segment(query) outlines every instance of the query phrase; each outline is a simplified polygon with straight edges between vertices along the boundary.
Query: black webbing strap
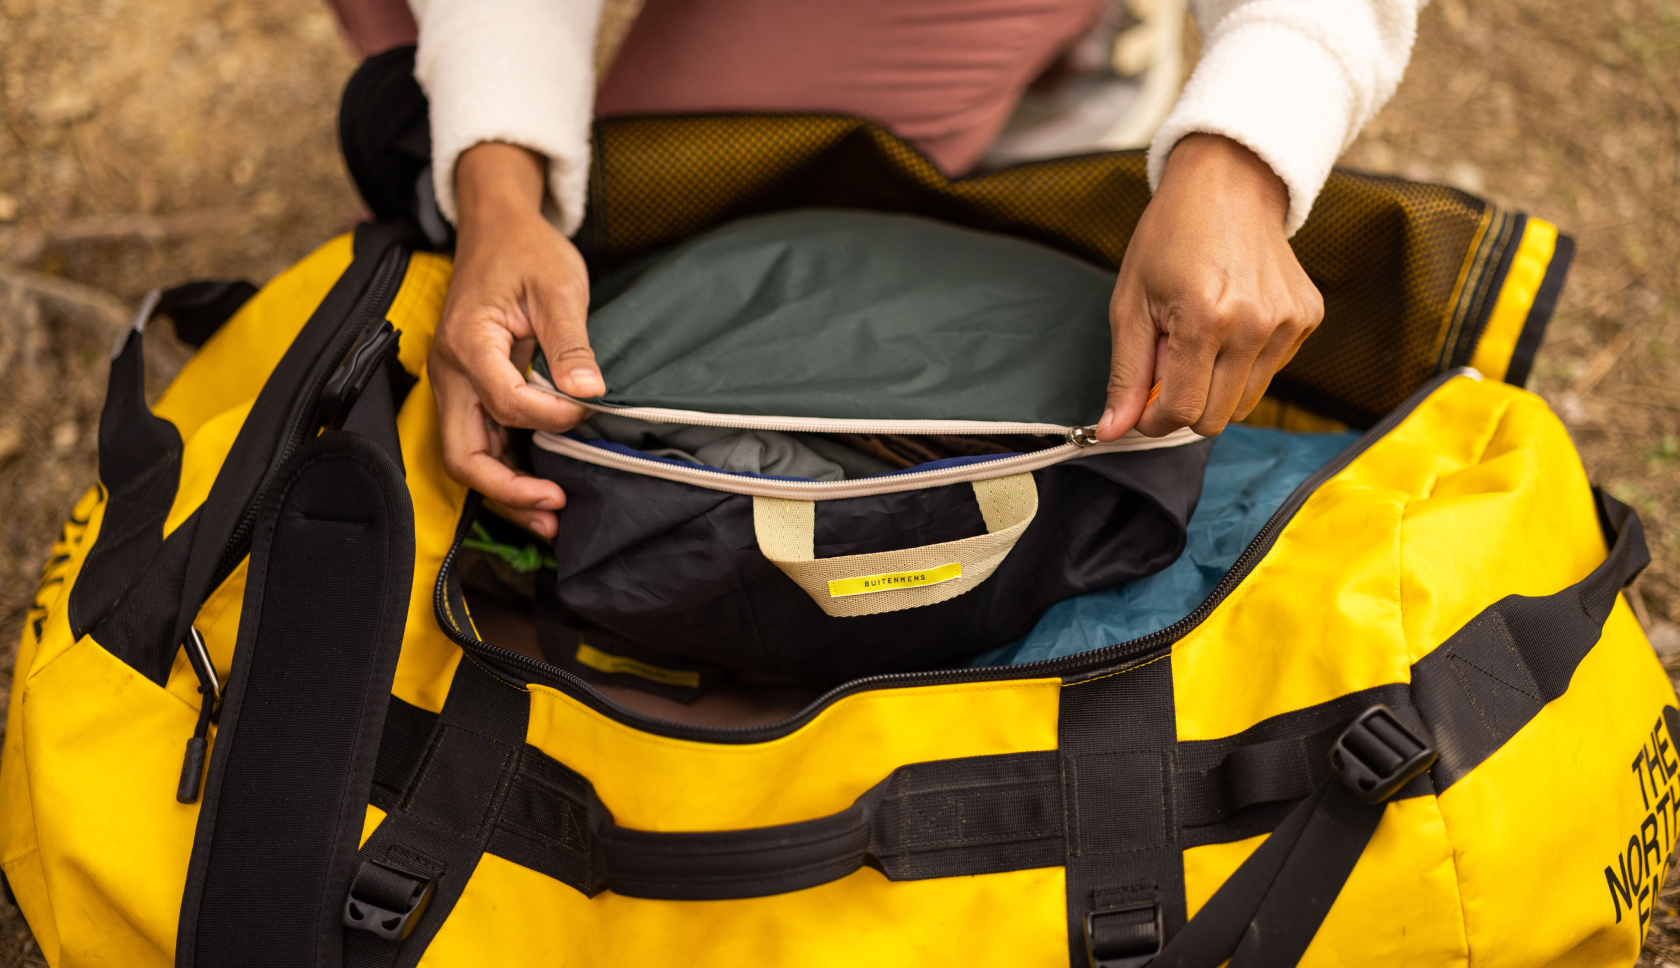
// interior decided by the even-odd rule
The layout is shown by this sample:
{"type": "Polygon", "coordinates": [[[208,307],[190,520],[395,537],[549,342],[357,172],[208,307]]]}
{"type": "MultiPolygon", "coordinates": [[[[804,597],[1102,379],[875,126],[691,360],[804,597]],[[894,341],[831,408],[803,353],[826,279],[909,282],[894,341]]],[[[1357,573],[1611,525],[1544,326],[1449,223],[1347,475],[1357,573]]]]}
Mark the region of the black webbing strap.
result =
{"type": "Polygon", "coordinates": [[[1489,607],[1412,667],[1412,698],[1435,740],[1441,755],[1433,771],[1436,788],[1444,791],[1500,748],[1551,701],[1565,694],[1575,670],[1597,642],[1619,592],[1651,561],[1639,518],[1627,505],[1595,489],[1601,525],[1611,549],[1605,560],[1580,582],[1546,597],[1508,596],[1489,607]]]}
{"type": "MultiPolygon", "coordinates": [[[[1405,683],[1393,683],[1343,695],[1332,700],[1268,718],[1238,734],[1217,739],[1178,742],[1176,758],[1181,848],[1229,842],[1273,831],[1304,797],[1311,795],[1329,776],[1328,753],[1335,738],[1362,712],[1378,704],[1400,709],[1410,704],[1409,690],[1405,683]]],[[[1430,795],[1434,790],[1424,776],[1401,790],[1399,797],[1430,795]]]]}
{"type": "Polygon", "coordinates": [[[461,657],[441,713],[405,716],[410,725],[428,724],[424,746],[406,751],[417,758],[393,766],[392,756],[381,752],[381,772],[399,769],[408,773],[401,797],[374,799],[388,813],[359,852],[355,879],[337,899],[336,919],[365,926],[341,927],[346,968],[369,968],[416,964],[460,896],[499,825],[509,791],[524,758],[529,706],[529,692],[496,676],[470,656],[461,657]],[[374,930],[350,906],[361,904],[401,914],[403,908],[387,906],[418,884],[426,907],[387,935],[374,930]]]}
{"type": "Polygon", "coordinates": [[[1085,965],[1093,954],[1098,958],[1157,949],[1163,938],[1151,928],[1125,928],[1139,911],[1158,918],[1168,937],[1184,923],[1185,906],[1177,805],[1176,730],[1171,662],[1164,657],[1126,671],[1067,685],[1062,689],[1058,730],[1067,823],[1066,892],[1069,956],[1071,965],[1085,965]],[[1087,953],[1087,921],[1098,937],[1124,943],[1087,953]]]}
{"type": "Polygon", "coordinates": [[[107,501],[99,532],[70,591],[68,615],[73,632],[79,637],[110,614],[155,561],[164,542],[163,527],[176,495],[182,462],[183,442],[175,425],[151,413],[145,398],[144,325],[152,307],[143,304],[137,324],[121,338],[110,366],[107,393],[101,413],[98,432],[98,473],[107,501]]]}
{"type": "Polygon", "coordinates": [[[629,896],[681,900],[741,898],[787,893],[838,879],[869,865],[893,880],[915,880],[1052,866],[1060,862],[1063,838],[1055,752],[1047,751],[949,760],[900,767],[843,811],[808,822],[723,832],[657,833],[620,828],[585,781],[550,758],[531,758],[519,802],[492,843],[495,854],[551,873],[590,896],[605,890],[629,896]]]}
{"type": "MultiPolygon", "coordinates": [[[[342,908],[363,823],[410,597],[414,551],[413,512],[400,463],[375,440],[354,432],[328,432],[309,441],[284,465],[264,503],[253,541],[239,635],[208,775],[181,912],[176,961],[178,966],[337,966],[340,961],[342,908]]],[[[357,404],[364,418],[392,423],[392,398],[375,393],[357,404]]]]}
{"type": "MultiPolygon", "coordinates": [[[[819,885],[870,865],[892,880],[912,880],[1054,866],[1062,863],[1064,827],[1058,757],[1055,750],[957,759],[901,766],[843,811],[813,821],[762,828],[706,833],[647,833],[618,826],[584,777],[535,748],[526,745],[508,782],[508,793],[490,821],[486,851],[550,876],[591,897],[607,889],[626,896],[688,900],[767,896],[819,885]]],[[[411,791],[428,783],[447,783],[452,764],[438,761],[417,738],[434,734],[439,718],[394,699],[375,780],[373,805],[390,810],[413,797],[411,791]]]]}
{"type": "Polygon", "coordinates": [[[245,280],[191,282],[163,291],[156,311],[171,318],[177,339],[197,349],[202,347],[247,301],[258,293],[258,287],[245,280]]]}
{"type": "MultiPolygon", "coordinates": [[[[1229,739],[1177,745],[1180,752],[1167,758],[1161,748],[1068,761],[1061,751],[1047,751],[938,761],[902,766],[843,812],[804,823],[715,834],[649,834],[617,827],[584,777],[534,747],[525,746],[489,837],[487,851],[548,875],[590,895],[606,890],[642,897],[701,899],[761,896],[809,887],[871,865],[893,880],[970,875],[1065,864],[1070,824],[1083,862],[1111,869],[1116,856],[1130,862],[1139,845],[1159,846],[1168,836],[1166,789],[1197,810],[1203,825],[1188,829],[1205,843],[1239,838],[1265,831],[1327,777],[1326,754],[1335,735],[1359,711],[1379,702],[1404,702],[1404,685],[1394,685],[1342,697],[1324,708],[1290,712],[1229,739]],[[1145,771],[1160,796],[1131,796],[1124,788],[1129,770],[1145,771]],[[1162,775],[1163,762],[1173,766],[1173,776],[1162,775]],[[1270,773],[1292,777],[1286,785],[1270,773]]],[[[456,768],[448,761],[427,757],[440,717],[394,698],[388,712],[371,802],[388,812],[398,809],[426,773],[436,775],[456,768]]],[[[1093,889],[1093,907],[1106,910],[1127,906],[1139,882],[1125,879],[1093,889]]],[[[1146,680],[1114,677],[1084,695],[1097,702],[1125,681],[1146,690],[1146,680]]],[[[1430,793],[1426,778],[1401,791],[1405,797],[1430,793]]],[[[1135,737],[1134,720],[1112,719],[1111,727],[1135,737]]],[[[1155,879],[1146,877],[1149,904],[1155,903],[1155,879]]]]}
{"type": "Polygon", "coordinates": [[[1344,784],[1329,780],[1293,810],[1284,821],[1226,881],[1155,959],[1152,968],[1214,968],[1228,960],[1232,968],[1295,965],[1308,945],[1375,830],[1385,807],[1363,803],[1344,784]]]}

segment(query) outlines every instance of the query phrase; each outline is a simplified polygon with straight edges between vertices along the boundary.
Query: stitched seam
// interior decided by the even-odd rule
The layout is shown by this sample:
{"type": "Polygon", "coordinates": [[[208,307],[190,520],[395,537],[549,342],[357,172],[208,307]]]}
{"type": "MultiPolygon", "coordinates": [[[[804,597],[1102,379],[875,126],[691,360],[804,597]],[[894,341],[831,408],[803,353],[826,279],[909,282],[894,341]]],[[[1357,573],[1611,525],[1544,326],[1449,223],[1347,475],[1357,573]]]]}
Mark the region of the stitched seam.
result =
{"type": "MultiPolygon", "coordinates": [[[[1476,713],[1486,732],[1491,738],[1498,739],[1497,734],[1494,729],[1468,681],[1456,664],[1450,661],[1449,665],[1463,693],[1476,713]]],[[[1449,654],[1449,659],[1455,659],[1459,657],[1455,654],[1449,654]]]]}
{"type": "MultiPolygon", "coordinates": [[[[1513,690],[1543,703],[1544,701],[1535,689],[1509,681],[1483,665],[1452,649],[1448,654],[1449,659],[1469,665],[1495,681],[1499,682],[1513,690]]],[[[1519,669],[1526,671],[1526,667],[1520,656],[1516,651],[1508,633],[1503,628],[1502,622],[1499,631],[1507,650],[1517,661],[1519,669]]]]}

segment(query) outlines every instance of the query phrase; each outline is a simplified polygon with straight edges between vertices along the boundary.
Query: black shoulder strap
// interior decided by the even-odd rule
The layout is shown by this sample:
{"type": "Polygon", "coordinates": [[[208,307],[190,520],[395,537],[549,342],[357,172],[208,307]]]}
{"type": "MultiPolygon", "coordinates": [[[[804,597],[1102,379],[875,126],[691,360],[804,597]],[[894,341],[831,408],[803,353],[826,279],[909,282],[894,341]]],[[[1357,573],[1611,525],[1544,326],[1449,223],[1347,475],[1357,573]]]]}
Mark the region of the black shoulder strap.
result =
{"type": "Polygon", "coordinates": [[[112,502],[88,560],[97,566],[71,590],[70,610],[77,632],[93,634],[106,649],[156,683],[164,683],[203,601],[246,555],[257,510],[284,460],[317,429],[309,424],[322,389],[371,318],[381,320],[403,277],[413,230],[401,225],[365,224],[355,230],[355,258],[318,305],[261,388],[202,505],[164,539],[160,530],[174,496],[182,446],[172,426],[148,413],[140,389],[140,335],[132,333],[113,366],[112,386],[101,421],[101,474],[108,487],[123,489],[123,500],[112,502]],[[136,460],[135,441],[145,448],[146,461],[136,460]]]}
{"type": "MultiPolygon", "coordinates": [[[[352,430],[327,432],[309,441],[284,464],[264,502],[252,547],[239,639],[223,705],[181,911],[176,960],[177,966],[336,966],[342,962],[341,911],[361,833],[411,593],[414,547],[413,512],[393,434],[366,435],[352,430]]],[[[346,421],[349,428],[392,425],[393,398],[377,380],[346,421]]]]}

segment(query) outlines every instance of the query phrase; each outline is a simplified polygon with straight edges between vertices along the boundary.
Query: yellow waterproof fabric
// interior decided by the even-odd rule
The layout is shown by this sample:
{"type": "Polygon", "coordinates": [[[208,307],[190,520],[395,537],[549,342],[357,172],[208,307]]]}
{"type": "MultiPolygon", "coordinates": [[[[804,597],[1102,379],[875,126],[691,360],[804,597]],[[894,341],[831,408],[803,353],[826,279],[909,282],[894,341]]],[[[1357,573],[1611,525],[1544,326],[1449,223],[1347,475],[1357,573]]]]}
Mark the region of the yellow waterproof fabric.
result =
{"type": "Polygon", "coordinates": [[[1559,233],[1555,226],[1541,219],[1530,217],[1527,222],[1502,286],[1469,364],[1493,379],[1503,379],[1555,251],[1559,233]]]}
{"type": "MultiPolygon", "coordinates": [[[[1221,739],[1272,717],[1374,686],[1407,682],[1412,664],[1505,594],[1550,595],[1579,581],[1606,556],[1589,487],[1566,433],[1539,398],[1492,380],[1454,378],[1309,497],[1250,576],[1169,654],[1179,741],[1221,739]]],[[[1661,713],[1676,697],[1626,606],[1620,603],[1565,694],[1447,792],[1393,803],[1305,957],[1305,965],[1624,965],[1633,963],[1673,841],[1680,765],[1661,713]]],[[[198,807],[174,801],[182,747],[197,714],[196,679],[180,659],[165,687],[154,685],[68,625],[66,595],[101,528],[105,493],[96,487],[78,506],[55,555],[22,644],[0,771],[0,861],[51,965],[169,966],[198,807]]],[[[603,894],[594,898],[502,858],[486,855],[422,962],[426,965],[547,964],[1065,966],[1066,897],[1062,868],[893,883],[871,868],[808,890],[760,899],[671,903],[603,894]]],[[[656,831],[726,830],[808,820],[841,810],[900,765],[929,760],[1057,748],[1062,680],[1041,676],[849,693],[779,739],[738,745],[679,740],[642,731],[554,689],[532,685],[528,743],[587,777],[621,826],[656,831]]],[[[466,495],[443,471],[424,356],[449,278],[446,259],[416,254],[389,317],[403,333],[401,362],[420,379],[397,418],[416,521],[414,592],[393,694],[436,712],[463,653],[437,625],[432,598],[466,495]]],[[[179,428],[186,446],[180,489],[165,529],[176,527],[203,498],[263,378],[349,260],[349,241],[337,239],[270,284],[191,361],[155,409],[179,428]]],[[[1264,837],[1184,851],[1185,901],[1193,914],[1264,837]]],[[[237,635],[245,572],[239,568],[206,603],[197,622],[225,676],[237,635]]],[[[370,807],[366,832],[384,816],[370,807]]]]}

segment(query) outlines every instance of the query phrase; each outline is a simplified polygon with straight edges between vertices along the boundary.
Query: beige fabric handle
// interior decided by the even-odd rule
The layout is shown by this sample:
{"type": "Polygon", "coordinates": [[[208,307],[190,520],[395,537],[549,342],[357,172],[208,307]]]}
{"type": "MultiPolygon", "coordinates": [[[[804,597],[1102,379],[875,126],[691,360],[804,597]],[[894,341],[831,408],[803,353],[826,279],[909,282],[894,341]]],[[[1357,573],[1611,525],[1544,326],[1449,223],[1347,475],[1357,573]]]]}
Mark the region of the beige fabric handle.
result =
{"type": "Polygon", "coordinates": [[[818,559],[814,555],[815,502],[754,496],[754,525],[761,553],[803,588],[829,616],[846,617],[875,614],[928,605],[953,598],[977,586],[992,574],[1036,515],[1038,499],[1032,473],[971,483],[987,529],[987,534],[912,549],[818,559]]]}

